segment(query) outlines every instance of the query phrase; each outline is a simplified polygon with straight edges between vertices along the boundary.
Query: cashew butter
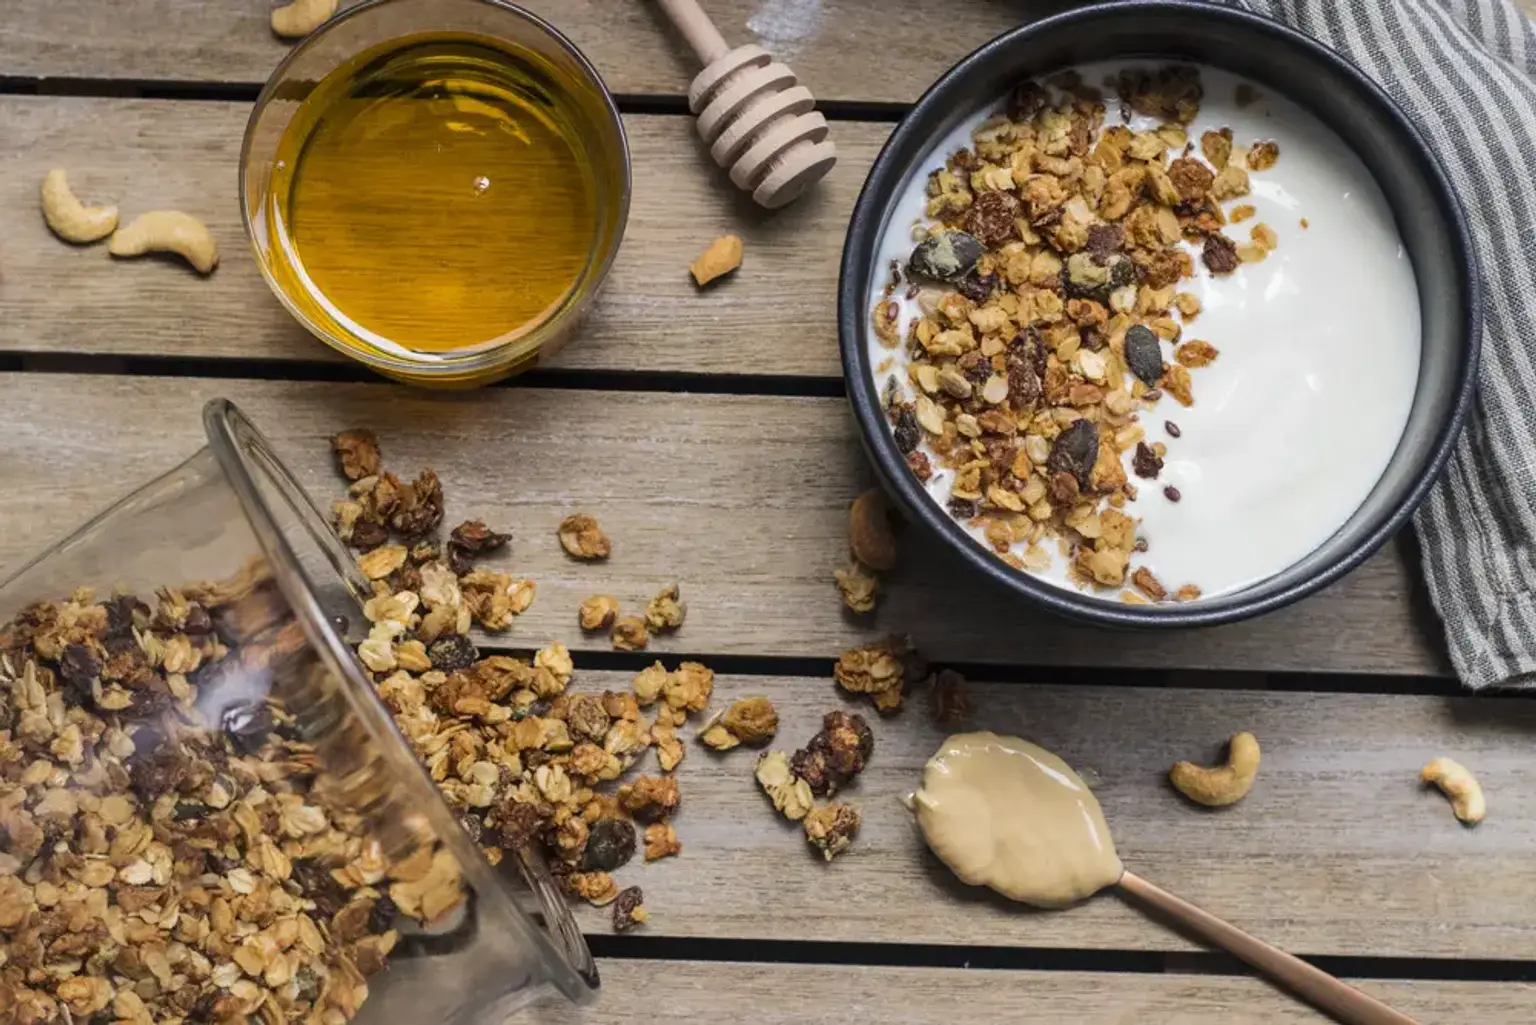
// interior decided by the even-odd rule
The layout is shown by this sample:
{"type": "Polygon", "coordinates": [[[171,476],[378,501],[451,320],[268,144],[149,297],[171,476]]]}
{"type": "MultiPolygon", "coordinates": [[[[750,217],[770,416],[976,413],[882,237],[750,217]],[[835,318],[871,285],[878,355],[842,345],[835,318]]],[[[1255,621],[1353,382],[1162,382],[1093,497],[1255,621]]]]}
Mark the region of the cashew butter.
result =
{"type": "Polygon", "coordinates": [[[1099,803],[1080,776],[1056,755],[1019,738],[981,732],[950,736],[926,765],[921,788],[912,797],[918,823],[930,848],[965,883],[986,886],[1014,900],[1042,907],[1059,908],[1078,902],[1117,882],[1124,872],[1099,803]]]}

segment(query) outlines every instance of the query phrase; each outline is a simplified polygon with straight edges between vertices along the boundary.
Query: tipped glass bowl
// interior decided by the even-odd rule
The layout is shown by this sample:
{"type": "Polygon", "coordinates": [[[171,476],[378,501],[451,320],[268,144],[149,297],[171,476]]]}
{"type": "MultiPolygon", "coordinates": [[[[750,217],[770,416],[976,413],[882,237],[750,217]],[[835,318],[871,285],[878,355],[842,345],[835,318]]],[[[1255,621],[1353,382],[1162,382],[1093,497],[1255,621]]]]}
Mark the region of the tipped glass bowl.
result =
{"type": "Polygon", "coordinates": [[[597,991],[593,959],[538,854],[512,851],[494,869],[460,825],[392,720],[345,639],[370,591],[347,552],[259,433],[234,406],[220,399],[204,410],[209,446],[175,469],[123,499],[25,567],[0,588],[0,841],[0,935],[9,958],[0,987],[17,1003],[63,1003],[76,1021],[138,1009],[153,1019],[221,1020],[241,1015],[266,1022],[497,1022],[546,992],[579,1002],[597,991]],[[80,941],[59,955],[59,930],[80,941]],[[23,972],[31,949],[45,971],[23,972]]]}

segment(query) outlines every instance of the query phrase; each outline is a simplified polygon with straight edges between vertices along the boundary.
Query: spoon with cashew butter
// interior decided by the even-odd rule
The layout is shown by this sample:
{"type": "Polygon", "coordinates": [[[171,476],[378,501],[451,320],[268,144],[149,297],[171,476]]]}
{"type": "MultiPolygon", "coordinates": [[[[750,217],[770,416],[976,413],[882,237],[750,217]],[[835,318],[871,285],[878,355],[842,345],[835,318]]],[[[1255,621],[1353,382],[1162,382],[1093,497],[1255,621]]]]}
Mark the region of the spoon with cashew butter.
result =
{"type": "Polygon", "coordinates": [[[950,736],[926,765],[921,788],[912,797],[912,807],[929,848],[966,884],[986,886],[1013,900],[1043,908],[1066,908],[1110,887],[1133,904],[1156,911],[1200,938],[1235,955],[1338,1020],[1353,1025],[1415,1025],[1413,1020],[1324,972],[1244,932],[1127,871],[1121,863],[1099,803],[1084,781],[1058,756],[1019,738],[980,732],[950,736]]]}

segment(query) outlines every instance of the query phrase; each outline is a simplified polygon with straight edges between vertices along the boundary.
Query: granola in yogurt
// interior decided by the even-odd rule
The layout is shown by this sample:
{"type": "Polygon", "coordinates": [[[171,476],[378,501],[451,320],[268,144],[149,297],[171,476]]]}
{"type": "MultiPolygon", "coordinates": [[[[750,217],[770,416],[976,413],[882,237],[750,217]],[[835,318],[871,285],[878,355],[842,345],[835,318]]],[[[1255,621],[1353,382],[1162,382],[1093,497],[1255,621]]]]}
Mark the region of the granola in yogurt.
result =
{"type": "Polygon", "coordinates": [[[1004,110],[974,128],[970,146],[948,154],[927,179],[925,218],[913,228],[914,247],[904,266],[897,263],[871,313],[872,333],[888,354],[876,367],[884,411],[911,472],[998,556],[1021,570],[1044,571],[1060,556],[1078,587],[1120,592],[1126,601],[1178,601],[1199,593],[1195,584],[1157,582],[1135,562],[1148,545],[1130,503],[1156,482],[1169,445],[1148,441],[1141,420],[1165,395],[1187,407],[1198,399],[1200,370],[1220,357],[1218,346],[1189,334],[1202,309],[1198,297],[1180,287],[1200,263],[1213,275],[1239,274],[1244,263],[1260,261],[1279,244],[1276,231],[1261,222],[1240,235],[1222,205],[1250,194],[1250,175],[1272,167],[1280,154],[1274,142],[1236,145],[1229,128],[1189,137],[1203,93],[1197,68],[1124,69],[1098,88],[1071,72],[1014,89],[1004,110]]]}

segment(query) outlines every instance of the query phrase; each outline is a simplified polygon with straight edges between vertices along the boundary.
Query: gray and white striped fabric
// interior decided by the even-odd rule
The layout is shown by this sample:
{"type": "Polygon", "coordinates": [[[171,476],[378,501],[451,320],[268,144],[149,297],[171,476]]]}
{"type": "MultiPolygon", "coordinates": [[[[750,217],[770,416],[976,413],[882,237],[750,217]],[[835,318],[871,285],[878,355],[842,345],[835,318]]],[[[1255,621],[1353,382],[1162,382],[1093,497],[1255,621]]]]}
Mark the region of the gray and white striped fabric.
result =
{"type": "Polygon", "coordinates": [[[1466,687],[1536,687],[1536,35],[1530,22],[1506,0],[1228,0],[1291,25],[1341,52],[1380,84],[1414,120],[1436,150],[1467,210],[1484,284],[1484,341],[1477,393],[1468,424],[1444,474],[1415,518],[1430,596],[1444,624],[1453,665],[1466,687]]]}

